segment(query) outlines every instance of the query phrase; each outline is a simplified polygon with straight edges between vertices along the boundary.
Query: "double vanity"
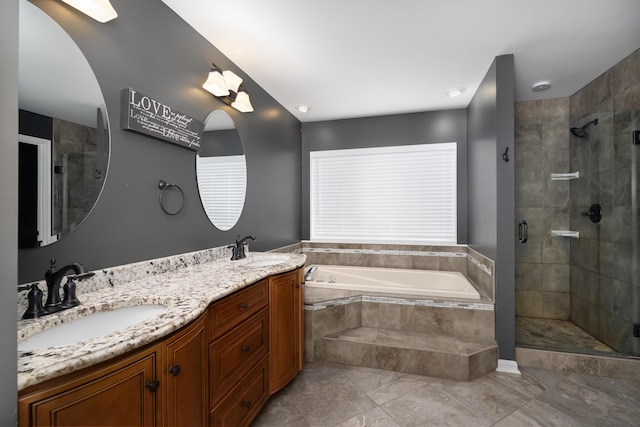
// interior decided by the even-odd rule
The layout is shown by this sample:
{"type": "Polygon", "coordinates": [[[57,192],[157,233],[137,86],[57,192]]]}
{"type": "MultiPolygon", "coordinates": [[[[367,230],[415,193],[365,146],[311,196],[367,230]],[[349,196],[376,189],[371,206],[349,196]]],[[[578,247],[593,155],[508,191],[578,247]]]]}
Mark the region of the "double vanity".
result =
{"type": "Polygon", "coordinates": [[[19,425],[249,425],[271,395],[289,383],[302,368],[304,342],[302,269],[306,256],[297,254],[249,253],[245,259],[231,261],[228,257],[190,264],[179,259],[164,263],[171,266],[164,273],[157,260],[140,264],[129,281],[118,282],[112,272],[105,270],[98,272],[96,280],[107,284],[84,294],[79,286],[80,306],[43,317],[18,321],[18,353],[19,425]]]}

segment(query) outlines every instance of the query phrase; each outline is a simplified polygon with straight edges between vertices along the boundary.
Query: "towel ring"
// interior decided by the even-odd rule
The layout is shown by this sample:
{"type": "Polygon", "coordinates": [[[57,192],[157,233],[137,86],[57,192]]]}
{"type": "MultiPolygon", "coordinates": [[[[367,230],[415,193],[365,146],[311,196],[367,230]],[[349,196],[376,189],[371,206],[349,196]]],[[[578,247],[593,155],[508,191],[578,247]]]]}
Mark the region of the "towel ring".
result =
{"type": "Polygon", "coordinates": [[[160,180],[158,186],[161,191],[159,197],[159,203],[162,210],[168,215],[174,216],[179,214],[183,210],[184,206],[184,193],[180,186],[176,184],[169,184],[163,180],[160,180]],[[163,203],[163,197],[165,190],[170,188],[176,188],[180,192],[181,204],[179,209],[175,212],[169,212],[165,207],[163,203]]]}

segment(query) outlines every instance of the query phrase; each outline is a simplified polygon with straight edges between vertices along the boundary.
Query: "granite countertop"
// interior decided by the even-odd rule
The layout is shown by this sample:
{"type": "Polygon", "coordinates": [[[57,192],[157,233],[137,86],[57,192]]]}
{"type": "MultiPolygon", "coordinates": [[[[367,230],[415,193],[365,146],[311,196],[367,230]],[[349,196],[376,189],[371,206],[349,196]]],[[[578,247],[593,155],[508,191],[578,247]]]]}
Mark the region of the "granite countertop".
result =
{"type": "Polygon", "coordinates": [[[43,330],[97,312],[138,305],[160,304],[168,307],[165,312],[148,320],[104,336],[68,345],[18,352],[18,390],[98,363],[128,352],[159,339],[181,328],[201,315],[212,302],[269,276],[293,270],[304,265],[307,256],[300,254],[262,253],[247,253],[247,258],[239,261],[217,260],[190,266],[86,293],[77,292],[82,305],[61,312],[35,319],[18,321],[18,343],[43,330]],[[246,265],[256,260],[274,258],[286,259],[283,263],[269,266],[251,267],[246,265]]]}

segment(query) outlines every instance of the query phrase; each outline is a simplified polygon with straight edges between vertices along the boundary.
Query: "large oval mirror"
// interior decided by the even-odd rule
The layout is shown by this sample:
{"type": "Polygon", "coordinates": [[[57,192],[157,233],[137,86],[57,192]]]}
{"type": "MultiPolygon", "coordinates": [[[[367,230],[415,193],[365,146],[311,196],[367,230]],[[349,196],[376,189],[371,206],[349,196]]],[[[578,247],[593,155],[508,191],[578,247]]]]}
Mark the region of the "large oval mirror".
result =
{"type": "Polygon", "coordinates": [[[225,112],[221,110],[215,110],[205,119],[203,136],[199,153],[196,157],[196,167],[198,187],[202,204],[209,219],[215,227],[223,231],[229,230],[237,223],[244,206],[247,176],[246,171],[246,162],[242,143],[239,134],[231,117],[225,112]]]}
{"type": "Polygon", "coordinates": [[[26,0],[21,0],[19,14],[19,182],[19,249],[43,246],[53,243],[76,229],[89,214],[101,193],[107,171],[109,156],[109,132],[105,102],[96,78],[89,64],[77,45],[60,26],[40,9],[26,0]]]}

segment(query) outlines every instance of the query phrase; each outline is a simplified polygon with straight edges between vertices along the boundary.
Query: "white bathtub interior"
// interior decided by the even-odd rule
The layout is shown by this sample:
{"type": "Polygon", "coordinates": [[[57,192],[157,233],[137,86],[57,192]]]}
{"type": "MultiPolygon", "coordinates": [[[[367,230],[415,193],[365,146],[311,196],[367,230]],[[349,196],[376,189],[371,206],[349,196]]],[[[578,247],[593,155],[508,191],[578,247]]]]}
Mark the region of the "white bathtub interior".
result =
{"type": "Polygon", "coordinates": [[[305,286],[317,288],[348,290],[423,296],[470,299],[479,300],[480,296],[478,292],[462,273],[446,271],[421,270],[369,267],[327,265],[312,265],[305,268],[307,273],[312,267],[316,267],[310,279],[305,281],[305,286]]]}

